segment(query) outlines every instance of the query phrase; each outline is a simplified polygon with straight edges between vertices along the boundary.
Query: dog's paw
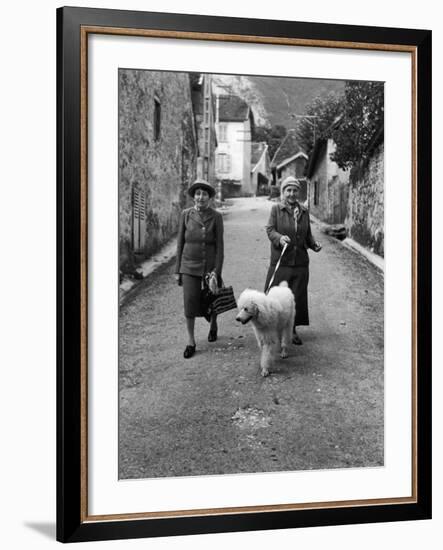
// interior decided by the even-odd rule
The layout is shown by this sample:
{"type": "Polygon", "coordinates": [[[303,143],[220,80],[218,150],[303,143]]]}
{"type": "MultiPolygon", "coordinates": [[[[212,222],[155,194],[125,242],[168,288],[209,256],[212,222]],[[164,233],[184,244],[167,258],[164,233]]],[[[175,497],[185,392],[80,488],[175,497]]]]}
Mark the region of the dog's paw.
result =
{"type": "Polygon", "coordinates": [[[286,348],[282,348],[280,355],[281,358],[284,359],[288,357],[288,352],[286,348]]]}
{"type": "Polygon", "coordinates": [[[261,373],[263,377],[265,377],[269,376],[270,372],[269,374],[269,370],[265,369],[262,369],[261,373]]]}

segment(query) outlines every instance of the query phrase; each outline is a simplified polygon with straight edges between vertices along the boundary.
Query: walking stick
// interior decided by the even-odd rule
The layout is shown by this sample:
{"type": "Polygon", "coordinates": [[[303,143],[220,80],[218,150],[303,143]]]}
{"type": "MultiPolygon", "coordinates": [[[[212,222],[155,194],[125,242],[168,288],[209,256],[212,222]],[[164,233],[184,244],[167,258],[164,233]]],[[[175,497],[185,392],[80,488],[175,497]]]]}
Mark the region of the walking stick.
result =
{"type": "Polygon", "coordinates": [[[271,287],[275,277],[275,275],[280,265],[281,260],[284,253],[288,245],[289,244],[285,243],[282,250],[281,254],[275,268],[274,272],[270,281],[268,285],[267,289],[265,293],[266,294],[268,293],[271,287]]]}

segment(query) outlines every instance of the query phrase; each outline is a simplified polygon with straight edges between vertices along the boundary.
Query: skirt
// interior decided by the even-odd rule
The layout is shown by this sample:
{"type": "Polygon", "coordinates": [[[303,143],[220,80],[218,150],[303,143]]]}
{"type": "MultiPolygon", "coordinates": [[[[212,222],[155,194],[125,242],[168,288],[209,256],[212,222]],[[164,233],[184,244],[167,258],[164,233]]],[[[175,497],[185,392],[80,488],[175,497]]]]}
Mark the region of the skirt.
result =
{"type": "MultiPolygon", "coordinates": [[[[302,267],[288,266],[280,266],[275,276],[272,286],[278,286],[281,281],[286,281],[294,294],[296,315],[295,316],[295,326],[304,325],[309,325],[308,299],[308,295],[307,291],[309,278],[309,268],[306,266],[302,267]]],[[[265,292],[274,272],[275,266],[270,266],[266,279],[265,288],[265,292]]]]}
{"type": "Polygon", "coordinates": [[[202,277],[182,274],[183,297],[184,301],[184,313],[185,317],[193,318],[194,317],[202,317],[203,315],[201,303],[202,277]]]}

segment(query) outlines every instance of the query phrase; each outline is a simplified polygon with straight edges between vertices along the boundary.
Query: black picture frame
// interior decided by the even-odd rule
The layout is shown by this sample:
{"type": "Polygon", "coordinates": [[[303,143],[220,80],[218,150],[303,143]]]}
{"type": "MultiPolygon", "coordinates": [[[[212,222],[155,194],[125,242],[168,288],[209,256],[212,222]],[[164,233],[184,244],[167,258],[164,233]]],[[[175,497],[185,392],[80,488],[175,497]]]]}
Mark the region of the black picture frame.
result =
{"type": "Polygon", "coordinates": [[[68,542],[209,533],[426,519],[431,517],[431,151],[431,31],[406,29],[189,15],[68,7],[57,9],[57,359],[57,541],[68,542]],[[145,31],[185,34],[203,33],[202,39],[235,40],[248,36],[260,41],[269,38],[271,43],[281,41],[323,47],[355,47],[410,51],[415,63],[413,142],[414,184],[413,260],[415,271],[413,290],[413,314],[416,368],[414,375],[414,494],[412,499],[367,505],[363,503],[290,509],[204,514],[195,513],[184,516],[116,519],[88,518],[85,486],[87,482],[85,429],[87,405],[86,398],[87,380],[84,365],[87,342],[84,310],[87,306],[87,262],[84,245],[86,237],[87,190],[83,185],[87,164],[85,140],[85,97],[82,85],[82,64],[87,57],[82,41],[93,26],[104,32],[132,31],[136,34],[145,31]]]}

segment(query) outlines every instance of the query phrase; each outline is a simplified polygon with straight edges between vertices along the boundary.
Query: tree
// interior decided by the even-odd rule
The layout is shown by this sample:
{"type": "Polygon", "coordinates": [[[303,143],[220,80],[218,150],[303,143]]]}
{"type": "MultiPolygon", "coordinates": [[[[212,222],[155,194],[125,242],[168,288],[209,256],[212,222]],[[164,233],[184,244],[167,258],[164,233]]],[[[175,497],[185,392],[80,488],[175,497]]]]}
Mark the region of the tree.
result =
{"type": "Polygon", "coordinates": [[[342,115],[338,123],[332,127],[329,137],[333,139],[336,144],[336,151],[331,157],[341,168],[346,169],[365,160],[368,153],[368,147],[382,128],[384,121],[384,84],[379,82],[367,82],[357,81],[355,82],[347,82],[345,86],[345,92],[343,104],[342,115]]]}
{"type": "Polygon", "coordinates": [[[326,138],[331,126],[343,110],[343,95],[335,92],[330,92],[324,97],[319,96],[313,99],[308,105],[305,113],[306,117],[301,116],[297,118],[297,135],[300,145],[309,156],[313,148],[315,141],[320,138],[326,138]]]}
{"type": "Polygon", "coordinates": [[[271,160],[287,133],[286,127],[282,125],[275,125],[270,128],[263,126],[256,126],[253,133],[252,142],[266,142],[268,145],[268,149],[271,160]]]}

